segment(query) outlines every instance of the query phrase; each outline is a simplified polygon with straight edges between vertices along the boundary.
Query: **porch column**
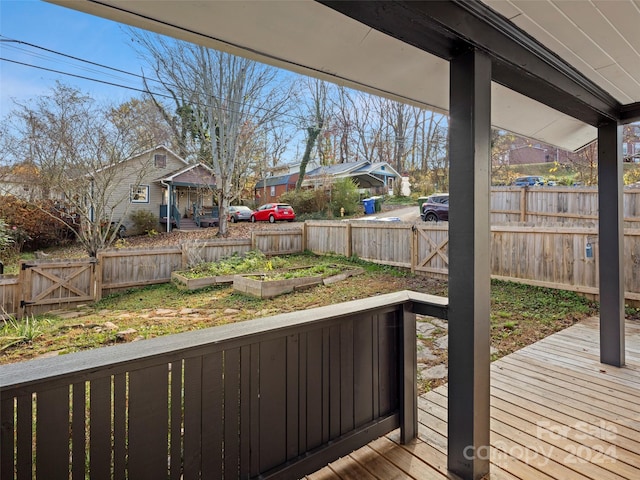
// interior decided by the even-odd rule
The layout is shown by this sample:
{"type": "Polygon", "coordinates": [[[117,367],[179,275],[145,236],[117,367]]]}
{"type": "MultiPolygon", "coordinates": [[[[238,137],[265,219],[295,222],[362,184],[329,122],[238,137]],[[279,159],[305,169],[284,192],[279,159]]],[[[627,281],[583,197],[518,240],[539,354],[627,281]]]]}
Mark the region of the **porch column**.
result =
{"type": "Polygon", "coordinates": [[[450,114],[449,137],[450,161],[449,285],[449,333],[448,356],[449,369],[448,416],[448,469],[467,480],[479,479],[489,472],[489,376],[490,354],[490,218],[489,214],[490,178],[491,61],[483,52],[469,51],[452,60],[450,64],[450,114]]]}
{"type": "Polygon", "coordinates": [[[625,362],[624,295],[623,244],[624,240],[623,217],[623,177],[622,144],[622,127],[614,123],[602,125],[598,129],[598,183],[599,205],[599,273],[600,317],[600,358],[602,363],[618,366],[623,366],[625,362]]]}

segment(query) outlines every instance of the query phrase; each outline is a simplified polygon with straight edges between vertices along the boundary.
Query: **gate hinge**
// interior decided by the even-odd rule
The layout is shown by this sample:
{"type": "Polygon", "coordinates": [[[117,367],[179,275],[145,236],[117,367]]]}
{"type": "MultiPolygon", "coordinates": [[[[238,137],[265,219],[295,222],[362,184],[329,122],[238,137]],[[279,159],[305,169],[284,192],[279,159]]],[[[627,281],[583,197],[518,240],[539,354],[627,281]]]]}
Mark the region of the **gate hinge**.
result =
{"type": "Polygon", "coordinates": [[[31,302],[23,300],[21,300],[20,303],[20,308],[23,308],[29,305],[32,305],[36,303],[37,302],[31,302]]]}
{"type": "Polygon", "coordinates": [[[21,264],[21,270],[26,270],[28,268],[33,268],[35,265],[25,263],[21,264]]]}

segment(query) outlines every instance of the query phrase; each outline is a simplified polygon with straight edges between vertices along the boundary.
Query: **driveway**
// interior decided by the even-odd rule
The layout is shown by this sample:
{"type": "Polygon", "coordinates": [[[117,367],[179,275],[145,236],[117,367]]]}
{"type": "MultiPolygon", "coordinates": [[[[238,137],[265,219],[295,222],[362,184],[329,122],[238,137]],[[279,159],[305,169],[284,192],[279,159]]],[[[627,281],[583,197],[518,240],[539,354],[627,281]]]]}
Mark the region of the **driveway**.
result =
{"type": "Polygon", "coordinates": [[[361,217],[362,220],[368,218],[373,220],[374,219],[399,218],[403,222],[421,222],[418,205],[413,206],[403,207],[397,209],[379,212],[378,214],[370,215],[361,217]]]}

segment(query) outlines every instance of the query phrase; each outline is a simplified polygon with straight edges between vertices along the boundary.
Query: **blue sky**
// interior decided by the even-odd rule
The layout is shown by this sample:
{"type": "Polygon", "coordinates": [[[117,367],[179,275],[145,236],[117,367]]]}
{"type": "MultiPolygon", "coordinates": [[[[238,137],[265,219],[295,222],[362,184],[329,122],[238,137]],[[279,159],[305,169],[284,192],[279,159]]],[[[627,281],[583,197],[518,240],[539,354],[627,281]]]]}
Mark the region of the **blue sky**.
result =
{"type": "MultiPolygon", "coordinates": [[[[18,43],[6,41],[15,40],[32,44],[69,55],[137,74],[141,73],[141,64],[129,43],[128,37],[120,24],[37,0],[0,0],[0,57],[52,69],[140,88],[141,82],[131,77],[102,69],[18,43]]],[[[0,118],[4,117],[13,107],[12,98],[23,100],[46,93],[58,80],[81,89],[97,100],[121,103],[139,94],[136,92],[16,64],[0,59],[0,118]]]]}

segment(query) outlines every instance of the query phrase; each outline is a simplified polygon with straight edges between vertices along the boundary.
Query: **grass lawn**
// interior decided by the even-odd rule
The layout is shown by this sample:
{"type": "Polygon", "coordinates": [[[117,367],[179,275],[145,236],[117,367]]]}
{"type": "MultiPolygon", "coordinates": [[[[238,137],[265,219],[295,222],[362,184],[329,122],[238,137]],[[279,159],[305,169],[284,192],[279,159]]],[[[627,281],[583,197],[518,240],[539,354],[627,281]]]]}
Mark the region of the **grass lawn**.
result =
{"type": "MultiPolygon", "coordinates": [[[[181,290],[171,283],[130,290],[109,296],[98,302],[75,310],[9,322],[0,330],[0,363],[11,363],[45,355],[55,355],[225,324],[348,301],[406,289],[443,296],[447,295],[447,282],[414,275],[398,269],[340,257],[331,257],[322,259],[338,265],[365,267],[365,273],[331,285],[322,285],[270,299],[257,299],[235,292],[231,286],[216,286],[194,291],[181,290]]],[[[527,286],[506,282],[492,281],[491,311],[493,358],[498,358],[596,313],[596,305],[583,297],[570,292],[527,286]]],[[[287,257],[287,265],[298,266],[317,263],[318,259],[311,254],[287,257]]],[[[429,337],[418,337],[427,347],[447,332],[436,328],[429,337]]],[[[422,389],[434,387],[447,380],[425,384],[422,389]]],[[[446,350],[436,361],[446,364],[446,350]]]]}

